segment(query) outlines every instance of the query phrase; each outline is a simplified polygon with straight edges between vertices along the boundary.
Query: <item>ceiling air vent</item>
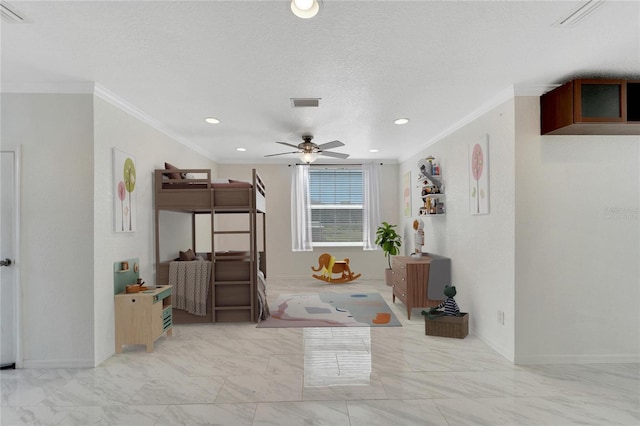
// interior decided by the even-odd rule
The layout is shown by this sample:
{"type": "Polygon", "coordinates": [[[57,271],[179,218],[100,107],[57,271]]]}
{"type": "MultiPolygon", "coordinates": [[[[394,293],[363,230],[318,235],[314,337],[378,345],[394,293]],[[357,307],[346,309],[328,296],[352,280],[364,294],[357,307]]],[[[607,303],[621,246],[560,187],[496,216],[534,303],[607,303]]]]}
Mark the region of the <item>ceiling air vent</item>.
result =
{"type": "Polygon", "coordinates": [[[292,107],[296,108],[303,107],[319,107],[319,102],[321,98],[291,98],[292,107]]]}
{"type": "Polygon", "coordinates": [[[583,2],[575,9],[567,15],[562,17],[553,24],[553,26],[558,27],[572,27],[578,24],[597,9],[604,4],[605,0],[589,0],[583,2]]]}
{"type": "Polygon", "coordinates": [[[0,5],[0,13],[3,21],[10,23],[25,23],[30,22],[24,15],[13,6],[1,0],[0,5]]]}

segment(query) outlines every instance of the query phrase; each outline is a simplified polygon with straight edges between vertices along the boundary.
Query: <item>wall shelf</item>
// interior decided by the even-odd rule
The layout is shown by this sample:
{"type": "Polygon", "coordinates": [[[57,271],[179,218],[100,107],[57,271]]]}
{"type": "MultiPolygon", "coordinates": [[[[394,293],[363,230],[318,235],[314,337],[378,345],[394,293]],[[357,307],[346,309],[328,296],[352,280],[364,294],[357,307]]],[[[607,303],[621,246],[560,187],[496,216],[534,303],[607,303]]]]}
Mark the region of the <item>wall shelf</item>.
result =
{"type": "Polygon", "coordinates": [[[419,217],[430,216],[441,216],[445,214],[445,201],[444,186],[440,166],[434,166],[434,162],[435,158],[430,156],[425,160],[418,161],[419,175],[418,181],[420,182],[422,204],[419,210],[419,217]],[[434,174],[434,169],[436,169],[434,174]]]}

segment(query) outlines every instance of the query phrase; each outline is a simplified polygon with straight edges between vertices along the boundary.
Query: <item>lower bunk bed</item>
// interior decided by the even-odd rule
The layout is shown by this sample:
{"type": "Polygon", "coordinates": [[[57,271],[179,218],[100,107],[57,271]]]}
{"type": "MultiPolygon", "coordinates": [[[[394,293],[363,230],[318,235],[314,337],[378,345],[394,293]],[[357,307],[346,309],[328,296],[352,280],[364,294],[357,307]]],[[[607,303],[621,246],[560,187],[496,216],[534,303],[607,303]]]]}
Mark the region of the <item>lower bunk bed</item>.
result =
{"type": "Polygon", "coordinates": [[[193,260],[177,260],[159,263],[157,271],[157,282],[166,283],[173,286],[173,320],[175,324],[184,323],[245,322],[258,322],[269,315],[266,293],[266,282],[265,273],[266,259],[264,251],[258,254],[256,261],[252,262],[250,252],[226,252],[216,252],[213,257],[210,253],[197,254],[193,260]]]}

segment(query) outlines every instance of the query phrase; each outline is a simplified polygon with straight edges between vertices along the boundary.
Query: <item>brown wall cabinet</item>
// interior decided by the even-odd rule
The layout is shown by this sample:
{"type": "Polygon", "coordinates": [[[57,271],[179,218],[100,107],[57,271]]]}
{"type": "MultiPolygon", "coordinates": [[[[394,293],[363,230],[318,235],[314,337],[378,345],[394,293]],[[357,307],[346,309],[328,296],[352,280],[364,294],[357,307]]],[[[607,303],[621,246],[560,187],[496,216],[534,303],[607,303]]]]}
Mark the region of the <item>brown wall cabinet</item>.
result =
{"type": "Polygon", "coordinates": [[[634,81],[619,79],[577,79],[568,82],[561,86],[541,96],[541,135],[640,135],[640,81],[634,81]]]}

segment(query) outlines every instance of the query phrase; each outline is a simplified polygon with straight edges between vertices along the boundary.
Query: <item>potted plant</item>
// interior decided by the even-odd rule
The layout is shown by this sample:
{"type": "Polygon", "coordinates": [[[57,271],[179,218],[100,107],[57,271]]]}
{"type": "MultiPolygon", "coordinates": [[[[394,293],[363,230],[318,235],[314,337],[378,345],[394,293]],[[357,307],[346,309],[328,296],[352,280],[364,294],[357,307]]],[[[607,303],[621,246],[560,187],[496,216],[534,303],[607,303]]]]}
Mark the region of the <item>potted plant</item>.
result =
{"type": "Polygon", "coordinates": [[[399,254],[399,249],[401,246],[401,236],[397,234],[396,230],[394,228],[398,225],[391,225],[387,222],[383,222],[376,230],[376,238],[375,243],[383,250],[385,255],[388,259],[388,263],[389,267],[385,270],[385,278],[387,285],[392,285],[391,274],[391,256],[399,254]]]}

